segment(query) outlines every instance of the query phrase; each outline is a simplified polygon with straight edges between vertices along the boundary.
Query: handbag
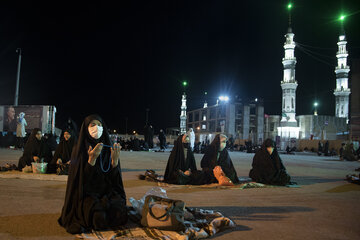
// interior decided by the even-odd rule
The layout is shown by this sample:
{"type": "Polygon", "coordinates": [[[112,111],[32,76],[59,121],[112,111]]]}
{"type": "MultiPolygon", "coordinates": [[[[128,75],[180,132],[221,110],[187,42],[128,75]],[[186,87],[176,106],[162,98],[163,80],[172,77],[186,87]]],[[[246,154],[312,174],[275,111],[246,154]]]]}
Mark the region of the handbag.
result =
{"type": "Polygon", "coordinates": [[[146,227],[157,228],[162,230],[183,231],[185,230],[184,219],[185,208],[185,204],[183,201],[164,198],[157,196],[153,195],[149,195],[145,197],[145,201],[142,212],[142,217],[141,222],[142,226],[146,227]]]}

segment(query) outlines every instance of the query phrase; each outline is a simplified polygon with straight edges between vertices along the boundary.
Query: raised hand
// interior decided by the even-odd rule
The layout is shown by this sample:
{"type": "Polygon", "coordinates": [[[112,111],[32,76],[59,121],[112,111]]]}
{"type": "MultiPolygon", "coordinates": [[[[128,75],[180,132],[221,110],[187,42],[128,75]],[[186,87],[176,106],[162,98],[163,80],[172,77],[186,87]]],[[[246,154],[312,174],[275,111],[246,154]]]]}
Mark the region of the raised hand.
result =
{"type": "Polygon", "coordinates": [[[90,165],[94,166],[96,162],[96,160],[100,154],[102,150],[103,146],[102,147],[102,143],[98,143],[94,148],[93,150],[91,146],[89,146],[88,153],[89,157],[88,161],[90,165]]]}
{"type": "Polygon", "coordinates": [[[118,143],[114,143],[113,147],[111,149],[111,154],[112,166],[115,167],[117,166],[120,160],[120,155],[121,145],[118,143]]]}

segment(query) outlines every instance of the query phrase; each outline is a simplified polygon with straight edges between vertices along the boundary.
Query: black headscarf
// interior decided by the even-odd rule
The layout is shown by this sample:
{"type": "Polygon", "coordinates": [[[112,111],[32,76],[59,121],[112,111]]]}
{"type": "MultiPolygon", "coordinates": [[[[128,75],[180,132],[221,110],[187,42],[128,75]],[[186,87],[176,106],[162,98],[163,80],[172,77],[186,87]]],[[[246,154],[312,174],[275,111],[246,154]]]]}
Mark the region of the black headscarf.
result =
{"type": "Polygon", "coordinates": [[[52,154],[46,143],[42,139],[38,140],[35,135],[40,131],[41,133],[41,129],[37,128],[34,128],[31,133],[25,145],[23,154],[21,158],[20,157],[18,165],[19,171],[27,165],[30,166],[33,161],[33,157],[36,156],[40,158],[44,158],[44,162],[50,162],[52,157],[52,154]]]}
{"type": "Polygon", "coordinates": [[[39,140],[36,138],[36,134],[40,131],[41,133],[41,129],[37,128],[34,128],[31,133],[25,145],[23,155],[26,156],[33,157],[31,156],[36,156],[41,157],[42,140],[41,139],[39,140]]]}
{"type": "MultiPolygon", "coordinates": [[[[85,176],[84,171],[86,164],[88,164],[88,152],[89,146],[95,147],[97,143],[101,142],[106,145],[111,145],[111,143],[107,127],[99,115],[91,115],[86,117],[81,127],[77,144],[74,148],[72,153],[68,179],[64,206],[63,207],[61,216],[58,221],[60,225],[64,227],[69,233],[76,233],[80,232],[83,226],[86,226],[86,221],[83,210],[84,196],[85,196],[84,187],[84,180],[85,176]],[[98,139],[93,139],[88,132],[88,127],[92,120],[97,120],[101,122],[103,127],[103,135],[98,139]]],[[[111,152],[110,148],[104,147],[100,155],[101,155],[103,167],[106,169],[111,162],[110,156],[111,152]]],[[[122,181],[122,178],[120,177],[118,182],[112,187],[117,189],[124,198],[126,199],[122,181]]],[[[99,156],[94,167],[100,168],[101,161],[99,156]]],[[[119,172],[121,176],[121,172],[120,163],[116,168],[119,172]]]]}
{"type": "Polygon", "coordinates": [[[178,170],[186,171],[186,170],[190,169],[193,171],[197,171],[195,159],[192,151],[191,150],[190,146],[188,146],[187,150],[187,156],[185,159],[184,150],[184,146],[182,140],[184,135],[180,135],[177,139],[174,144],[174,148],[172,150],[168,160],[164,176],[164,181],[171,183],[177,183],[177,178],[178,170]]]}
{"type": "Polygon", "coordinates": [[[56,163],[58,158],[61,158],[63,164],[69,161],[71,157],[72,150],[74,146],[75,142],[75,137],[73,137],[72,132],[70,129],[67,129],[63,131],[63,133],[67,132],[72,136],[67,140],[65,140],[62,133],[62,139],[61,139],[59,144],[56,149],[53,159],[53,163],[54,161],[56,163]]]}
{"type": "Polygon", "coordinates": [[[212,142],[205,152],[205,153],[201,161],[201,166],[204,171],[206,171],[213,176],[212,182],[216,182],[216,180],[212,172],[214,168],[218,165],[220,166],[227,177],[234,183],[239,183],[239,180],[231,159],[229,154],[226,148],[225,148],[220,152],[219,151],[220,147],[220,134],[217,134],[212,142]],[[220,154],[218,159],[217,159],[218,153],[221,153],[220,154]]]}
{"type": "Polygon", "coordinates": [[[253,159],[252,168],[249,173],[249,177],[253,179],[254,181],[267,184],[271,184],[282,185],[287,184],[290,180],[290,176],[288,180],[286,176],[287,175],[286,170],[279,155],[275,145],[274,141],[270,139],[266,139],[259,150],[256,153],[253,159]],[[267,150],[268,147],[274,147],[273,151],[271,155],[267,150]]]}

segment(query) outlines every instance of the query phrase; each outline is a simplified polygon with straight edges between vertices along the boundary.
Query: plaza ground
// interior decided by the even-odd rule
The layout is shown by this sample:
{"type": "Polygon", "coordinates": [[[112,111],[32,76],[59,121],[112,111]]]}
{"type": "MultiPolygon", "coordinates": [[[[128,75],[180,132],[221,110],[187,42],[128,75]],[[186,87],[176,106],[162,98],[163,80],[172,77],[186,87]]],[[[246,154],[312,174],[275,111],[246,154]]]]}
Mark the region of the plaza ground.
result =
{"type": "MultiPolygon", "coordinates": [[[[301,153],[294,155],[281,155],[285,165],[293,180],[299,184],[300,188],[277,187],[271,188],[233,189],[195,188],[173,186],[165,187],[170,198],[184,200],[188,206],[216,210],[231,218],[238,226],[234,229],[215,235],[214,239],[356,239],[360,239],[360,185],[351,184],[343,180],[346,174],[355,173],[354,169],[359,167],[360,162],[347,162],[339,161],[338,157],[319,157],[310,153],[301,153]]],[[[25,174],[17,172],[0,173],[0,239],[75,239],[56,223],[63,205],[67,176],[25,174]]],[[[148,169],[153,169],[162,174],[166,166],[169,152],[122,152],[121,157],[124,185],[127,197],[141,198],[146,192],[157,184],[138,180],[136,176],[148,169]]],[[[239,177],[247,177],[254,154],[233,152],[229,154],[233,161],[239,177]]],[[[18,150],[0,149],[0,166],[10,163],[16,163],[23,152],[18,150]]],[[[198,168],[202,155],[195,154],[198,168]]]]}

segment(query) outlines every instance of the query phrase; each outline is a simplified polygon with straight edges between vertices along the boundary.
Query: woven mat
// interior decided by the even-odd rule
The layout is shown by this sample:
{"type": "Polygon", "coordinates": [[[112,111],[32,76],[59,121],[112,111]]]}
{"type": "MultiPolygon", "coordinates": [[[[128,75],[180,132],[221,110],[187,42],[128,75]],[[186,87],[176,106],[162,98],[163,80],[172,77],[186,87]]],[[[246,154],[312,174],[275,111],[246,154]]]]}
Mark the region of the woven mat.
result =
{"type": "Polygon", "coordinates": [[[89,233],[85,233],[75,236],[79,239],[90,240],[131,239],[148,239],[185,240],[202,239],[210,237],[220,232],[230,228],[234,228],[236,226],[234,222],[220,213],[209,210],[186,208],[189,212],[193,213],[194,219],[185,219],[186,230],[183,232],[169,231],[161,230],[154,228],[143,227],[139,224],[141,216],[136,213],[136,211],[130,211],[129,213],[130,221],[124,226],[119,227],[119,228],[106,231],[93,231],[89,233]]]}

